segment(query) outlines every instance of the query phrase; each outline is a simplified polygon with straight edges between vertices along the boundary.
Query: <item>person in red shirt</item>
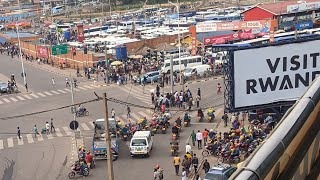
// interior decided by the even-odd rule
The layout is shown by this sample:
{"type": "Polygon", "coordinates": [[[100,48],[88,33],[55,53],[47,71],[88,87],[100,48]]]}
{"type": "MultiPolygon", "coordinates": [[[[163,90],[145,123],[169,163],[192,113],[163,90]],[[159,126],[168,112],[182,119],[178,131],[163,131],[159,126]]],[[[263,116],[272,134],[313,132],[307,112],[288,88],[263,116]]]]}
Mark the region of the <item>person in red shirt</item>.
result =
{"type": "Polygon", "coordinates": [[[88,151],[86,156],[85,159],[88,167],[90,168],[93,160],[93,155],[89,152],[91,151],[88,151]]]}
{"type": "Polygon", "coordinates": [[[208,137],[208,131],[206,128],[202,133],[203,138],[204,142],[204,146],[206,146],[208,137]]]}

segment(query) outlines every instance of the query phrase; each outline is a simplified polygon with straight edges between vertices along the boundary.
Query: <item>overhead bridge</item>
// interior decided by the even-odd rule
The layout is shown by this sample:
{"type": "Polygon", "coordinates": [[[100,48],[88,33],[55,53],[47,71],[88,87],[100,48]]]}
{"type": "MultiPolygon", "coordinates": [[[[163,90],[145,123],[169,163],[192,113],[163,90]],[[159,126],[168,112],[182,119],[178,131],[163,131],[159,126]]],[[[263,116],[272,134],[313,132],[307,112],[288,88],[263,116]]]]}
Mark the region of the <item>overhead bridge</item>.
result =
{"type": "Polygon", "coordinates": [[[243,162],[241,166],[230,178],[236,180],[273,180],[278,179],[285,180],[294,179],[292,180],[313,179],[317,179],[320,171],[320,161],[319,159],[320,145],[320,78],[319,76],[312,84],[301,98],[289,109],[270,135],[251,155],[247,160],[243,162]]]}

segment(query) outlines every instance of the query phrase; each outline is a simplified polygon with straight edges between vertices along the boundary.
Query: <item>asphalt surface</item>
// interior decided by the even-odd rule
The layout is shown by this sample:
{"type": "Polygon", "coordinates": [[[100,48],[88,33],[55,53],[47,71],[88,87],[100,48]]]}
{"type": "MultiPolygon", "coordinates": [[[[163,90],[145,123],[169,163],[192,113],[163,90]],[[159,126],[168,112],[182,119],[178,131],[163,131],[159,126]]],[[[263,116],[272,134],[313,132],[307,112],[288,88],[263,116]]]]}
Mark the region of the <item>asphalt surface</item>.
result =
{"type": "MultiPolygon", "coordinates": [[[[46,111],[48,110],[70,105],[71,103],[71,94],[65,87],[65,76],[50,72],[25,63],[29,87],[32,88],[32,94],[22,93],[0,96],[0,165],[0,176],[3,180],[60,179],[67,179],[67,175],[70,170],[71,137],[73,136],[73,132],[68,127],[70,122],[73,118],[69,108],[62,109],[51,111],[46,111]],[[44,135],[34,138],[32,130],[33,126],[37,125],[40,131],[45,125],[46,121],[50,121],[50,117],[54,119],[54,125],[57,131],[51,135],[44,135]],[[22,140],[17,140],[16,129],[19,125],[22,135],[22,140]],[[51,79],[53,76],[56,80],[57,87],[51,87],[51,79]],[[21,115],[31,114],[32,115],[20,116],[21,115]]],[[[124,180],[130,178],[134,179],[151,178],[153,174],[152,169],[155,164],[160,164],[165,169],[165,176],[171,179],[179,179],[182,177],[176,177],[174,171],[170,154],[170,143],[171,134],[169,130],[167,134],[156,135],[154,138],[154,146],[150,158],[131,158],[129,153],[128,142],[120,141],[120,148],[119,159],[114,162],[114,170],[116,179],[124,180]]],[[[140,106],[140,107],[131,106],[132,116],[133,121],[145,116],[149,118],[152,113],[150,109],[151,102],[150,91],[153,87],[147,84],[144,94],[141,86],[127,85],[119,86],[115,85],[105,86],[94,85],[92,81],[87,81],[80,79],[81,82],[75,92],[75,103],[88,101],[96,98],[94,91],[100,96],[106,91],[108,98],[113,98],[140,106]]],[[[211,105],[217,108],[221,114],[223,101],[222,95],[216,95],[216,88],[217,82],[223,82],[220,79],[203,82],[189,84],[185,89],[189,88],[194,95],[197,93],[197,87],[201,88],[202,99],[199,105],[206,109],[211,105]]],[[[90,149],[93,132],[92,121],[103,117],[104,109],[102,101],[96,101],[84,105],[90,112],[89,116],[76,118],[80,125],[79,128],[84,136],[86,146],[90,149]]],[[[12,73],[17,74],[21,74],[21,64],[16,60],[12,60],[11,57],[2,56],[0,70],[0,74],[4,75],[9,77],[12,73]]],[[[215,127],[216,122],[209,124],[206,122],[196,123],[195,112],[191,113],[193,124],[191,127],[183,129],[181,136],[181,144],[180,148],[183,152],[185,144],[192,130],[215,127]]],[[[105,179],[106,175],[106,161],[97,161],[97,168],[92,171],[88,179],[105,179]]],[[[125,104],[108,103],[109,113],[113,107],[118,118],[125,122],[127,121],[126,116],[125,104]]],[[[182,111],[171,111],[174,116],[181,115],[182,111]]],[[[16,76],[17,82],[22,84],[23,78],[16,76]]],[[[174,90],[182,90],[181,85],[176,85],[174,90]]],[[[169,92],[171,87],[166,87],[164,91],[169,92]]]]}

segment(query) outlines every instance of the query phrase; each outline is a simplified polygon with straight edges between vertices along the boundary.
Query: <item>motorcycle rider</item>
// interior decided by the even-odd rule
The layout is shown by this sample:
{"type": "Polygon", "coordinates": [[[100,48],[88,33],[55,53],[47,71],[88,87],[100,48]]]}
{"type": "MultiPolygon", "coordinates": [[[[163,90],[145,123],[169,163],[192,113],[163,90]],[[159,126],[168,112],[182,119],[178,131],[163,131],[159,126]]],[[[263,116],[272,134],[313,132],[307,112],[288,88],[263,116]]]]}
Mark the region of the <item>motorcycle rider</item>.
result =
{"type": "Polygon", "coordinates": [[[157,122],[155,118],[153,118],[151,122],[151,127],[154,128],[157,126],[157,122]]]}
{"type": "Polygon", "coordinates": [[[186,122],[190,123],[190,117],[188,113],[186,112],[184,116],[184,122],[186,122]]]}
{"type": "Polygon", "coordinates": [[[80,114],[85,112],[86,110],[87,109],[83,107],[82,104],[79,104],[78,109],[78,113],[80,113],[80,114]]]}
{"type": "Polygon", "coordinates": [[[163,180],[164,178],[163,173],[163,169],[161,169],[159,164],[158,163],[154,169],[154,180],[163,180]]]}
{"type": "Polygon", "coordinates": [[[175,122],[176,122],[177,125],[181,127],[181,122],[182,124],[181,120],[181,119],[182,118],[178,117],[175,122]]]}
{"type": "Polygon", "coordinates": [[[121,130],[122,137],[123,136],[128,134],[128,129],[126,124],[121,130]]]}
{"type": "Polygon", "coordinates": [[[177,136],[178,137],[179,137],[179,133],[176,123],[172,128],[172,134],[176,134],[177,136]]]}
{"type": "Polygon", "coordinates": [[[202,109],[201,111],[201,107],[198,111],[198,117],[202,118],[200,119],[204,118],[204,115],[202,109]]]}
{"type": "Polygon", "coordinates": [[[210,129],[208,136],[209,136],[209,139],[213,139],[214,138],[216,134],[213,130],[214,129],[210,129]]]}
{"type": "Polygon", "coordinates": [[[83,175],[83,172],[85,167],[85,163],[83,158],[80,158],[80,163],[79,161],[80,169],[80,175],[83,175]]]}
{"type": "Polygon", "coordinates": [[[93,155],[89,152],[91,151],[87,151],[87,154],[85,158],[86,158],[86,162],[88,167],[91,168],[91,166],[93,162],[93,155]]]}

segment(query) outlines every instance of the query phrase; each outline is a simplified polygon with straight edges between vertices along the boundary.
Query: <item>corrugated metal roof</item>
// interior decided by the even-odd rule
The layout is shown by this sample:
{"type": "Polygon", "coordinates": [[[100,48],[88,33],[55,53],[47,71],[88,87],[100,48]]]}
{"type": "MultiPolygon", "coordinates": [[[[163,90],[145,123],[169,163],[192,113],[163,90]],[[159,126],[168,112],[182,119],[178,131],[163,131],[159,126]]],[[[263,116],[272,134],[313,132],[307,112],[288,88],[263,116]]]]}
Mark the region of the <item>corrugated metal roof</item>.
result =
{"type": "Polygon", "coordinates": [[[222,35],[228,34],[232,34],[235,32],[233,31],[214,31],[212,32],[207,32],[201,33],[197,33],[196,38],[196,39],[202,43],[203,43],[204,38],[212,37],[222,35]]]}

